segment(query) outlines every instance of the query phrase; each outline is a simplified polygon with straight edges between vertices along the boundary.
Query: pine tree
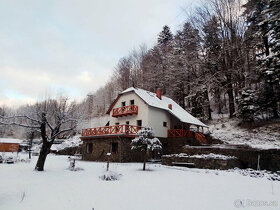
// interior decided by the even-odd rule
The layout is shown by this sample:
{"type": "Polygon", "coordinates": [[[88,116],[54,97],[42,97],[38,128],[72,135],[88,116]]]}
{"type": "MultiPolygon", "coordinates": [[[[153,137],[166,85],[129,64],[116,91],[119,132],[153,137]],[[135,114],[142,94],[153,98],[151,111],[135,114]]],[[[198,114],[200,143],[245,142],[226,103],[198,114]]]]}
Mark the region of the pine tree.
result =
{"type": "Polygon", "coordinates": [[[250,0],[245,6],[246,8],[247,18],[250,25],[252,36],[255,41],[256,47],[258,51],[256,55],[258,63],[258,69],[261,80],[265,83],[261,92],[266,94],[270,97],[268,98],[265,96],[261,96],[261,98],[266,98],[270,101],[267,103],[265,103],[271,107],[264,106],[272,110],[274,118],[280,118],[277,109],[277,102],[279,99],[279,85],[280,71],[279,69],[280,65],[279,40],[280,34],[279,29],[280,11],[279,7],[280,5],[279,0],[260,0],[254,1],[250,0]]]}
{"type": "Polygon", "coordinates": [[[238,111],[238,117],[241,118],[244,123],[251,123],[253,122],[255,117],[259,110],[259,106],[257,102],[257,98],[256,91],[252,89],[246,89],[242,90],[239,98],[238,111]]]}
{"type": "Polygon", "coordinates": [[[163,28],[163,29],[160,33],[158,39],[158,44],[161,45],[163,44],[164,45],[171,41],[173,38],[173,36],[171,31],[169,27],[170,26],[165,25],[163,28]]]}
{"type": "Polygon", "coordinates": [[[137,150],[137,149],[142,151],[144,155],[143,168],[143,170],[145,170],[146,162],[148,158],[150,151],[159,150],[163,149],[162,148],[162,145],[158,138],[156,138],[154,133],[151,128],[147,127],[145,127],[137,132],[139,136],[132,140],[131,145],[131,149],[133,150],[137,150]]]}

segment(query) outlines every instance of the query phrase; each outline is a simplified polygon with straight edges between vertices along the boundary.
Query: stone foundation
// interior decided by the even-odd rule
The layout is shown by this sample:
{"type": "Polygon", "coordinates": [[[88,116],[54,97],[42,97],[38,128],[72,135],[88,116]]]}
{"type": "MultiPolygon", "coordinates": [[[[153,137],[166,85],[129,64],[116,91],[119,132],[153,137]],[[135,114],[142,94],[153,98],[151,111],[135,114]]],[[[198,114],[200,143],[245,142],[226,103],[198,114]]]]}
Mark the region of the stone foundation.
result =
{"type": "Polygon", "coordinates": [[[83,139],[82,152],[82,159],[84,160],[99,161],[107,161],[107,153],[111,153],[110,160],[110,161],[115,162],[138,162],[143,161],[143,155],[141,152],[132,150],[130,145],[131,141],[134,138],[124,137],[112,136],[112,137],[88,139],[83,139]],[[92,150],[90,153],[87,149],[87,144],[92,144],[92,150]],[[112,144],[117,145],[116,151],[112,151],[112,144]]]}
{"type": "Polygon", "coordinates": [[[250,147],[246,146],[222,145],[213,145],[211,146],[186,146],[183,148],[183,152],[189,155],[202,154],[207,154],[212,153],[225,155],[229,156],[233,156],[237,157],[240,162],[240,168],[248,168],[257,169],[258,159],[258,155],[260,155],[260,167],[262,170],[264,169],[272,171],[279,171],[280,169],[280,150],[276,149],[262,150],[258,149],[254,149],[250,147]]]}
{"type": "Polygon", "coordinates": [[[183,166],[199,168],[206,169],[218,169],[225,170],[230,169],[236,167],[240,167],[240,161],[236,158],[230,158],[226,159],[220,158],[200,158],[192,156],[187,156],[176,154],[178,155],[166,155],[162,156],[162,164],[165,165],[174,166],[179,165],[183,166]]]}

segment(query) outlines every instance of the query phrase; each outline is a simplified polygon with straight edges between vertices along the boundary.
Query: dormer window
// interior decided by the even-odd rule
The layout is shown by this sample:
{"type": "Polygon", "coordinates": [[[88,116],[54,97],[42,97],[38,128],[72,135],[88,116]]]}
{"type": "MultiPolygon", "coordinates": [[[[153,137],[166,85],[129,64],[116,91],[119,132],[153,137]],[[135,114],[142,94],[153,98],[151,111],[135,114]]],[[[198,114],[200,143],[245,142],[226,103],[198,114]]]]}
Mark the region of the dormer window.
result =
{"type": "Polygon", "coordinates": [[[130,105],[134,105],[134,100],[130,100],[130,105]]]}
{"type": "Polygon", "coordinates": [[[126,107],[126,102],[125,101],[123,102],[122,103],[123,108],[125,105],[126,107]]]}

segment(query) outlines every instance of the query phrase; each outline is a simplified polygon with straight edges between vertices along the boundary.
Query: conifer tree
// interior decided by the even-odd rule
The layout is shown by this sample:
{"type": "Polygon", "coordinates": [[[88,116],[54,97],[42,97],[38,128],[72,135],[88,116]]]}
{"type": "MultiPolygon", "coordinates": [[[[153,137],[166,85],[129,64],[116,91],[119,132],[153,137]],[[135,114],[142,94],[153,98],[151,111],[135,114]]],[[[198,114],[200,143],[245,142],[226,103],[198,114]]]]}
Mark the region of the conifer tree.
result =
{"type": "Polygon", "coordinates": [[[163,149],[162,148],[162,145],[158,138],[156,138],[154,133],[151,128],[147,127],[145,127],[137,132],[139,136],[132,140],[131,145],[131,149],[133,150],[137,150],[137,149],[143,152],[144,156],[143,166],[143,170],[145,170],[146,166],[146,162],[148,158],[150,151],[159,150],[163,149]]]}

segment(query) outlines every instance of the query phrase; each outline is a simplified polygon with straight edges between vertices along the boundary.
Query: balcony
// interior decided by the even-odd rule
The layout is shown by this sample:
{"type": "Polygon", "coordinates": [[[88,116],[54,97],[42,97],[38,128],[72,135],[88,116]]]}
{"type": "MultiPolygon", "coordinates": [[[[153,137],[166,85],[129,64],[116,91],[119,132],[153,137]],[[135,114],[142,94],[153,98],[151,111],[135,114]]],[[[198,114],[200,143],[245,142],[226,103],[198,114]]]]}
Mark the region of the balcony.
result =
{"type": "Polygon", "coordinates": [[[129,105],[131,106],[127,106],[116,108],[113,109],[112,117],[117,117],[115,118],[119,117],[131,115],[138,114],[138,106],[134,105],[129,105]]]}
{"type": "Polygon", "coordinates": [[[201,143],[207,143],[206,140],[205,136],[201,133],[188,130],[182,129],[169,129],[168,132],[168,137],[179,138],[181,137],[194,138],[201,143]]]}
{"type": "Polygon", "coordinates": [[[121,135],[119,134],[128,135],[137,135],[138,131],[143,127],[131,125],[115,125],[113,126],[107,126],[103,127],[91,128],[83,129],[82,132],[82,137],[96,136],[113,135],[121,135]]]}

